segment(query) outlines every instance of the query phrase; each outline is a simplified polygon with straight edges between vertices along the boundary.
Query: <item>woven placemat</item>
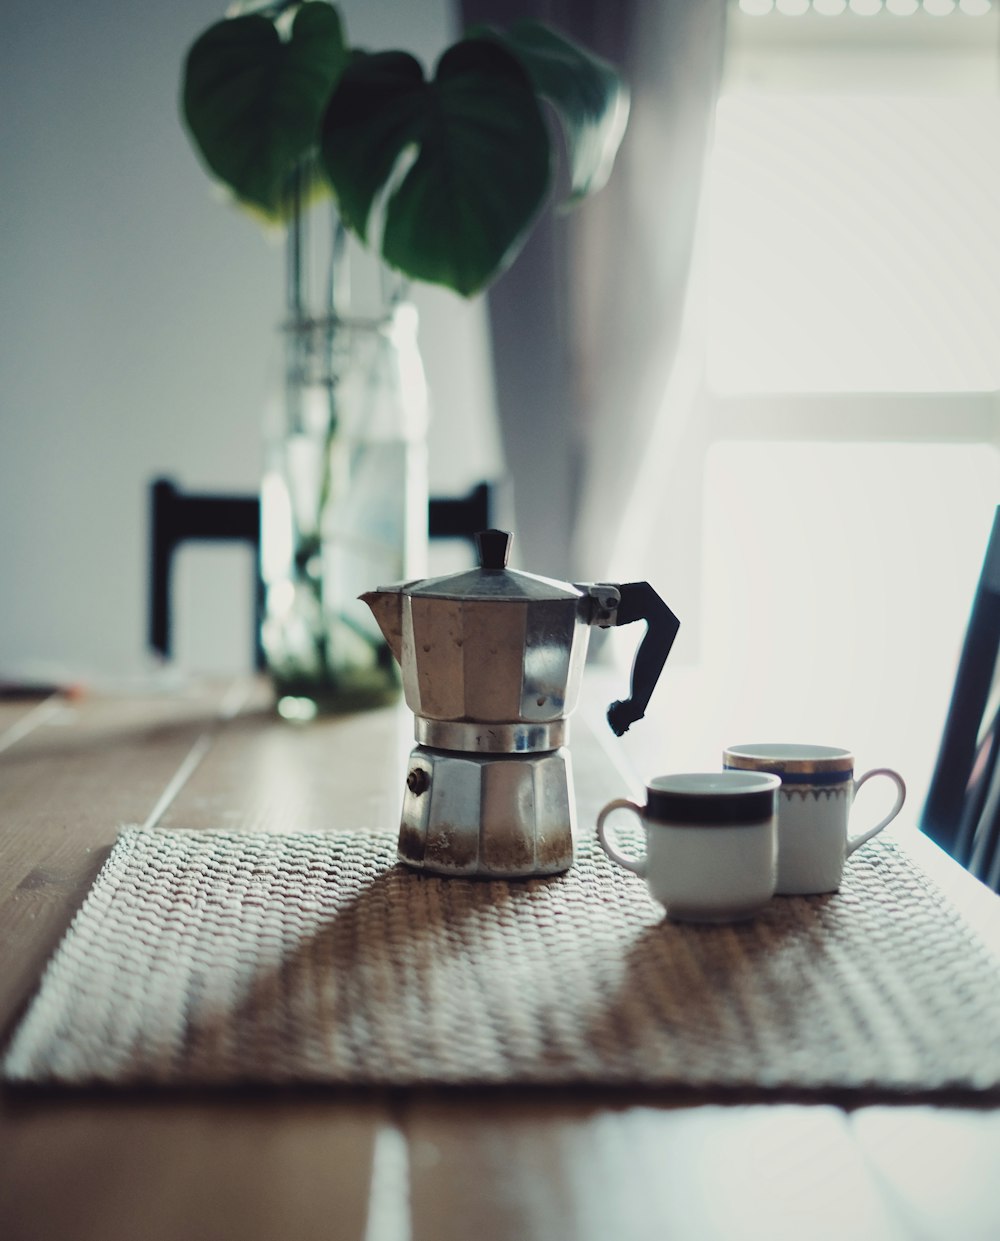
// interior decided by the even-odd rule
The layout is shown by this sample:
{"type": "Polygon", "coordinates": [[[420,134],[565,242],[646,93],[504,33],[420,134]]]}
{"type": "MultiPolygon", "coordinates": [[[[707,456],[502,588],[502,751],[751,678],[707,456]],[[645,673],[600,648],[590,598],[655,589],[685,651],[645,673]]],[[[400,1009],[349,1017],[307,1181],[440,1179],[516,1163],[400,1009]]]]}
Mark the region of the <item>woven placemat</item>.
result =
{"type": "Polygon", "coordinates": [[[874,842],[851,857],[842,892],[822,898],[775,898],[755,921],[727,927],[669,924],[637,878],[612,865],[591,840],[581,843],[576,866],[562,877],[524,882],[437,879],[398,867],[392,838],[367,834],[250,835],[129,829],[123,832],[53,959],[6,1053],[2,1071],[11,1082],[90,1084],[361,1083],[586,1083],[821,1091],[996,1091],[1000,1085],[1000,969],[946,901],[890,842],[874,842]]]}

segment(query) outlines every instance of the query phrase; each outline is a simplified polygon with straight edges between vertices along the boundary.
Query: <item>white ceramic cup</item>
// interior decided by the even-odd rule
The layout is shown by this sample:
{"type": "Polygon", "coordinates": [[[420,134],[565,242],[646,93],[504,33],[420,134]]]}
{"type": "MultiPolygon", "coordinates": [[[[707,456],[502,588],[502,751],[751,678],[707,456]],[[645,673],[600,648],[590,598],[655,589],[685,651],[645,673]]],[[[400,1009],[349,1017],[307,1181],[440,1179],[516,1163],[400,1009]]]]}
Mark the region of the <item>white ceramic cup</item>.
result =
{"type": "Polygon", "coordinates": [[[820,894],[835,891],[840,887],[846,858],[895,819],[904,804],[906,793],[904,779],[890,768],[875,768],[854,779],[854,758],[849,751],[829,746],[772,743],[732,746],[723,753],[723,765],[726,770],[775,774],[782,780],[779,798],[777,894],[788,895],[820,894]],[[878,776],[885,776],[897,785],[897,799],[886,817],[855,836],[848,835],[853,799],[862,785],[878,776]]]}
{"type": "Polygon", "coordinates": [[[778,777],[761,772],[715,772],[658,776],[647,784],[644,806],[627,799],[614,799],[601,810],[596,821],[600,844],[612,860],[645,879],[651,896],[663,905],[669,918],[685,921],[725,922],[749,918],[774,895],[776,877],[778,777]],[[615,810],[627,810],[639,817],[645,829],[646,853],[640,858],[623,853],[610,837],[608,819],[615,810]]]}

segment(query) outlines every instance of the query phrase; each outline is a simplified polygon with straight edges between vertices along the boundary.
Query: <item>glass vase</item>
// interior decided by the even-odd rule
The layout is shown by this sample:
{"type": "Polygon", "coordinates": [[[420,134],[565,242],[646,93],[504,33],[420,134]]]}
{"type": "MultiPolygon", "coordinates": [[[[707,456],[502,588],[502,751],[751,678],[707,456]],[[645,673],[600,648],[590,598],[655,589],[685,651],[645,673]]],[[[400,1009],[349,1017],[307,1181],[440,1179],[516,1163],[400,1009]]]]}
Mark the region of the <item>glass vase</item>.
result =
{"type": "Polygon", "coordinates": [[[330,247],[318,268],[330,276],[321,304],[308,304],[315,279],[306,237],[307,217],[302,213],[289,229],[289,317],[285,327],[285,387],[283,403],[266,431],[261,499],[261,572],[265,594],[261,640],[281,714],[293,718],[378,707],[400,696],[399,670],[369,610],[357,596],[379,586],[426,574],[428,492],[426,450],[427,392],[417,341],[417,315],[401,284],[382,270],[363,300],[346,258],[346,240],[333,215],[330,247]]]}

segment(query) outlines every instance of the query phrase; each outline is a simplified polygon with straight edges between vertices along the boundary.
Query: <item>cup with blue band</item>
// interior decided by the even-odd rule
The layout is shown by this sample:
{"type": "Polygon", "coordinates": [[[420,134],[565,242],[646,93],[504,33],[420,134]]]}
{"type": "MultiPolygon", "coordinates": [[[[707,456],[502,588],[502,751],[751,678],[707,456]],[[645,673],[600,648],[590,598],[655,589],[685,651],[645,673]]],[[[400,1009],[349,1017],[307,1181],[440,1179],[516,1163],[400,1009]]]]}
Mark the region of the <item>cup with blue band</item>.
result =
{"type": "Polygon", "coordinates": [[[854,757],[849,750],[820,745],[780,743],[759,743],[729,747],[723,753],[724,770],[773,774],[780,778],[778,822],[778,860],[776,893],[784,895],[818,894],[836,891],[841,884],[845,859],[884,828],[898,815],[906,798],[904,778],[890,768],[874,768],[854,779],[854,757]],[[848,834],[854,799],[861,786],[878,776],[885,776],[896,785],[896,799],[888,814],[872,826],[855,835],[848,834]]]}

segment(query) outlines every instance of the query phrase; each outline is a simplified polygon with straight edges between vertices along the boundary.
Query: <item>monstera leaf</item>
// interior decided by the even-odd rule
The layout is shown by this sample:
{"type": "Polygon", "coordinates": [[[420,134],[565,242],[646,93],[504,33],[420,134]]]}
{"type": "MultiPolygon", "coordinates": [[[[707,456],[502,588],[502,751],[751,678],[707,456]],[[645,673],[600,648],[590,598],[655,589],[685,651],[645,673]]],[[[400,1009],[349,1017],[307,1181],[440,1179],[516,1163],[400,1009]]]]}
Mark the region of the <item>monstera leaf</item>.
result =
{"type": "Polygon", "coordinates": [[[368,53],[346,47],[337,10],[324,0],[245,0],[242,14],[212,25],[192,46],[184,66],[183,111],[190,134],[210,170],[245,204],[275,220],[296,209],[288,189],[318,164],[334,192],[342,220],[391,265],[412,279],[442,284],[469,297],[483,289],[514,260],[536,219],[551,186],[552,137],[541,105],[548,102],[562,128],[570,166],[570,203],[600,188],[609,173],[628,115],[628,95],[615,69],[540,23],[522,21],[505,33],[480,27],[444,52],[431,79],[413,57],[402,51],[368,53]]]}
{"type": "Polygon", "coordinates": [[[321,154],[345,223],[366,239],[374,208],[384,192],[384,222],[378,243],[385,261],[414,279],[443,284],[467,296],[478,292],[513,260],[543,203],[550,181],[550,139],[529,78],[516,58],[492,40],[461,40],[442,56],[433,79],[426,80],[419,62],[402,53],[375,54],[355,61],[343,72],[323,121],[321,154]]]}
{"type": "Polygon", "coordinates": [[[188,128],[208,167],[245,203],[278,220],[288,212],[287,190],[291,174],[316,144],[320,118],[347,58],[339,17],[331,5],[310,1],[297,10],[288,39],[283,39],[271,19],[261,15],[240,16],[214,24],[194,43],[188,54],[184,73],[183,112],[188,128]]]}
{"type": "Polygon", "coordinates": [[[606,183],[626,127],[629,111],[629,93],[615,67],[537,21],[525,20],[515,24],[504,34],[486,27],[477,28],[469,33],[497,40],[517,57],[527,72],[537,93],[552,105],[564,132],[570,165],[571,203],[597,191],[606,183]]]}

